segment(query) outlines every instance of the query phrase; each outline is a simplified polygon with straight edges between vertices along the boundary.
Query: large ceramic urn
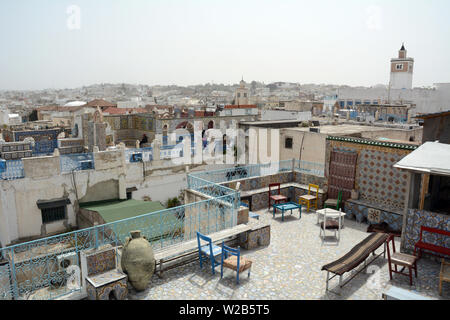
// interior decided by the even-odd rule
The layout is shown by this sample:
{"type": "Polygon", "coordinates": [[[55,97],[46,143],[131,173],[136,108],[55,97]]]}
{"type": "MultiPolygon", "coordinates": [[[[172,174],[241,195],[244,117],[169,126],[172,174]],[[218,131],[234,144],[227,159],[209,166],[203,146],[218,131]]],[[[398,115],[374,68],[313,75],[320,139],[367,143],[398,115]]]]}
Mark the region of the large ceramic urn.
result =
{"type": "Polygon", "coordinates": [[[132,238],[127,237],[122,251],[121,264],[122,270],[128,275],[128,279],[132,286],[138,291],[144,291],[149,285],[150,281],[155,269],[155,260],[153,251],[151,245],[145,238],[141,237],[141,232],[139,230],[130,232],[132,238]]]}

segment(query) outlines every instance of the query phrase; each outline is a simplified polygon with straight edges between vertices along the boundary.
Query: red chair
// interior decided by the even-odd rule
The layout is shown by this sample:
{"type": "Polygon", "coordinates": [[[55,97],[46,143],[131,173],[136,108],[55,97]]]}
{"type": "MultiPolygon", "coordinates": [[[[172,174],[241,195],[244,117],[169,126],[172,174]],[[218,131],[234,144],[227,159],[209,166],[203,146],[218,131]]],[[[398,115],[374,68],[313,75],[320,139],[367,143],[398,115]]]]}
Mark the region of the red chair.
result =
{"type": "Polygon", "coordinates": [[[398,252],[396,252],[395,247],[394,236],[392,233],[387,240],[387,247],[388,263],[390,279],[392,280],[392,273],[396,273],[408,276],[410,281],[410,285],[412,285],[412,271],[414,268],[415,274],[416,279],[417,277],[417,262],[418,258],[416,256],[398,252]],[[392,246],[393,250],[392,255],[389,248],[389,242],[392,242],[392,246]],[[402,272],[406,268],[410,269],[408,274],[402,272]],[[397,269],[397,265],[403,267],[399,272],[397,269]],[[394,270],[392,270],[391,264],[394,264],[394,270]]]}
{"type": "Polygon", "coordinates": [[[269,184],[268,198],[269,203],[268,208],[270,211],[271,204],[271,200],[273,200],[275,205],[276,204],[281,202],[285,202],[287,201],[287,197],[283,195],[281,195],[280,187],[280,183],[272,183],[274,184],[269,184]],[[273,191],[277,191],[277,194],[273,195],[272,192],[273,191]]]}

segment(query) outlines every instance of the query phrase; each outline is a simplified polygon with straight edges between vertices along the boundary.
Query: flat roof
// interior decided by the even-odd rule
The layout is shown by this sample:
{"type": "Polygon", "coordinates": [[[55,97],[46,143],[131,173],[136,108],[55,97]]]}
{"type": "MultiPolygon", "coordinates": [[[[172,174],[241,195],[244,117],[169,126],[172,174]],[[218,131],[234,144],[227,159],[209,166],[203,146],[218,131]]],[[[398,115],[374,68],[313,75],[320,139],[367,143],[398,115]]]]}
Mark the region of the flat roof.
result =
{"type": "MultiPolygon", "coordinates": [[[[382,131],[391,129],[392,130],[397,130],[399,129],[374,126],[357,125],[345,124],[339,124],[337,125],[323,125],[316,127],[320,129],[320,133],[328,135],[348,135],[356,133],[371,131],[382,131]]],[[[285,130],[304,131],[309,132],[310,127],[300,127],[296,128],[286,128],[285,130]]]]}
{"type": "Polygon", "coordinates": [[[239,122],[240,124],[251,125],[265,124],[278,123],[299,123],[305,121],[305,122],[309,120],[265,120],[263,121],[243,121],[239,122]]]}
{"type": "Polygon", "coordinates": [[[394,167],[397,168],[413,171],[424,173],[442,175],[450,176],[450,144],[446,144],[437,142],[427,142],[422,145],[395,164],[394,167]]]}
{"type": "Polygon", "coordinates": [[[80,204],[80,207],[87,210],[94,211],[98,212],[102,217],[106,223],[112,222],[120,220],[138,216],[149,213],[165,209],[160,202],[152,201],[144,201],[138,200],[131,199],[123,201],[116,200],[87,204],[86,205],[80,204]]]}

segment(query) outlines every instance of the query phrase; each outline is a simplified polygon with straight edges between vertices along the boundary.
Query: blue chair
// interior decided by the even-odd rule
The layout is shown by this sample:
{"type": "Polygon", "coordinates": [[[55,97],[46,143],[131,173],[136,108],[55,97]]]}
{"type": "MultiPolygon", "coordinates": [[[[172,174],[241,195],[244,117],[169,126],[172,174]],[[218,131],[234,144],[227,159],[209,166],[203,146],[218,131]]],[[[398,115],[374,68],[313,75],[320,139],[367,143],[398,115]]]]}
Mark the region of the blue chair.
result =
{"type": "Polygon", "coordinates": [[[239,274],[244,271],[248,269],[248,277],[250,277],[250,274],[252,262],[251,260],[240,257],[240,251],[239,246],[237,249],[226,246],[222,240],[222,246],[221,251],[222,249],[221,264],[221,278],[223,278],[223,268],[226,267],[235,271],[236,271],[237,284],[239,284],[239,274]],[[230,254],[230,257],[227,255],[230,254]]]}
{"type": "Polygon", "coordinates": [[[204,255],[209,258],[211,262],[212,272],[214,275],[215,273],[215,267],[219,265],[219,264],[220,263],[215,260],[215,256],[221,255],[222,251],[221,247],[217,246],[213,244],[211,238],[204,235],[198,232],[197,231],[197,236],[198,246],[200,265],[200,268],[202,268],[203,256],[204,255]],[[202,246],[201,244],[201,240],[207,242],[207,244],[202,246]]]}

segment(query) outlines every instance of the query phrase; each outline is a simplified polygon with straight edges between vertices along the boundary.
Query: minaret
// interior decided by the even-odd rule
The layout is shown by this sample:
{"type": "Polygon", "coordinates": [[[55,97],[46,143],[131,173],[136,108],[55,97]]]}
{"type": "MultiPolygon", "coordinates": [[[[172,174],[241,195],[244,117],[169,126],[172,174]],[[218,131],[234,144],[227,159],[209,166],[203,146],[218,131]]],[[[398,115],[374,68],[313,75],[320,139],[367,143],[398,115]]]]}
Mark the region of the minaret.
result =
{"type": "Polygon", "coordinates": [[[242,79],[240,82],[240,87],[236,89],[235,96],[235,105],[248,105],[248,91],[249,91],[245,86],[245,82],[242,77],[242,79]]]}
{"type": "Polygon", "coordinates": [[[399,51],[398,58],[392,58],[391,61],[390,84],[390,89],[412,89],[413,68],[414,64],[414,59],[407,57],[407,51],[403,43],[399,51]]]}

